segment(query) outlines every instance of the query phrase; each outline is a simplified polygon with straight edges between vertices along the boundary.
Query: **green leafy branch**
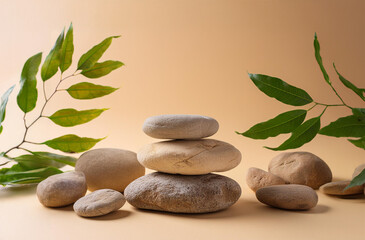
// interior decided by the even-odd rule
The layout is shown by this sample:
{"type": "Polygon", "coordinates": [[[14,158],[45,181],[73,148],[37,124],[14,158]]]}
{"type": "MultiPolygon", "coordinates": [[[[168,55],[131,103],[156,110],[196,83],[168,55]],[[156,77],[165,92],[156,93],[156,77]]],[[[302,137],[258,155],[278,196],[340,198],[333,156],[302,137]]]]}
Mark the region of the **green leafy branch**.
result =
{"type": "MultiPolygon", "coordinates": [[[[17,184],[38,183],[49,176],[55,174],[63,172],[58,169],[66,165],[75,166],[76,158],[68,156],[47,152],[34,152],[22,146],[25,143],[39,145],[45,145],[51,148],[67,153],[77,153],[87,151],[104,138],[100,138],[96,139],[69,134],[53,139],[39,143],[33,142],[28,140],[28,130],[42,118],[47,118],[56,124],[63,127],[71,127],[86,123],[100,116],[107,108],[99,109],[78,110],[71,108],[61,109],[49,116],[45,115],[44,112],[50,101],[58,91],[66,91],[72,98],[82,100],[92,99],[102,97],[113,92],[118,89],[108,86],[96,85],[92,83],[86,82],[77,83],[66,89],[60,89],[60,85],[66,80],[81,74],[88,78],[93,79],[102,77],[119,68],[124,65],[122,62],[109,60],[104,62],[98,62],[98,61],[111,44],[113,39],[120,36],[108,37],[81,56],[78,62],[77,69],[71,74],[64,77],[64,73],[71,66],[74,49],[73,38],[73,27],[71,23],[65,37],[64,29],[57,39],[53,47],[44,61],[40,71],[44,101],[39,114],[35,119],[28,124],[27,121],[27,114],[35,109],[38,99],[37,76],[42,59],[42,52],[30,57],[25,63],[21,75],[19,92],[17,96],[17,103],[19,107],[24,114],[23,119],[25,129],[22,140],[16,145],[0,153],[0,157],[6,161],[0,164],[0,167],[12,162],[17,163],[9,168],[4,168],[0,169],[0,185],[17,184]],[[60,77],[54,90],[47,97],[45,83],[54,76],[60,70],[60,77]],[[14,157],[7,155],[15,149],[25,151],[27,154],[14,157]]],[[[6,107],[9,97],[15,86],[15,84],[5,92],[1,98],[0,113],[0,135],[3,129],[2,124],[5,118],[6,107]]]]}
{"type": "MultiPolygon", "coordinates": [[[[238,134],[254,139],[265,139],[287,133],[291,133],[291,136],[278,147],[264,147],[271,150],[279,151],[298,148],[314,139],[317,134],[335,137],[349,137],[348,141],[357,147],[365,149],[365,108],[355,108],[348,105],[339,94],[332,84],[326,70],[323,65],[322,58],[320,54],[320,46],[316,33],[314,39],[314,43],[315,57],[325,80],[334,92],[341,102],[341,104],[326,104],[314,101],[310,95],[304,90],[291,85],[284,81],[278,78],[260,74],[248,74],[250,78],[257,87],[268,96],[274,98],[283,103],[294,106],[303,106],[309,104],[314,104],[308,109],[301,109],[285,112],[267,121],[255,125],[245,132],[235,132],[238,134]],[[348,116],[339,118],[325,127],[321,128],[321,117],[329,107],[346,107],[351,110],[352,114],[348,116]],[[318,116],[305,121],[308,112],[318,106],[324,107],[322,113],[318,116]]],[[[351,90],[365,102],[365,89],[359,88],[341,75],[333,63],[334,69],[343,85],[351,90]]],[[[365,172],[363,171],[358,177],[354,178],[349,187],[363,184],[365,183],[365,172]]]]}

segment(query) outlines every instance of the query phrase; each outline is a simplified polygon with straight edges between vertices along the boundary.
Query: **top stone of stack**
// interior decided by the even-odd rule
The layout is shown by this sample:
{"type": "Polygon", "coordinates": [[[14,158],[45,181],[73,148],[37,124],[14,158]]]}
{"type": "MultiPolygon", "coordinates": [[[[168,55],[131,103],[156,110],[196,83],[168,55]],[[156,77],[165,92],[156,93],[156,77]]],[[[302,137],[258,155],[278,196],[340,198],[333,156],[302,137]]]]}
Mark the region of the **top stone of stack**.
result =
{"type": "Polygon", "coordinates": [[[218,131],[219,127],[218,122],[214,119],[210,117],[198,115],[161,115],[157,116],[154,116],[147,118],[143,125],[143,130],[148,136],[159,139],[198,139],[208,137],[214,135],[218,131]]]}

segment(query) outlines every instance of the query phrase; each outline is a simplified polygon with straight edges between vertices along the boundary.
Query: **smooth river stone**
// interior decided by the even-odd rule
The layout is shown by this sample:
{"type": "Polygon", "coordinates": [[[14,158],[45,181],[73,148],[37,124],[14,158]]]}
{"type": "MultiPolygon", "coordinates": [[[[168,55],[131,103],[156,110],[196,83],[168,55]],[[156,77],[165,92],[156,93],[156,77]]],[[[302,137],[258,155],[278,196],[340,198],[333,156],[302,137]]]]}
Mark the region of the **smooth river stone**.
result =
{"type": "Polygon", "coordinates": [[[73,203],[82,197],[86,194],[87,188],[85,177],[82,172],[67,172],[51,176],[39,183],[37,187],[37,196],[39,200],[44,206],[49,207],[60,207],[69,205],[73,203]]]}
{"type": "Polygon", "coordinates": [[[316,192],[310,187],[302,185],[291,184],[289,185],[281,185],[269,186],[261,188],[256,191],[256,196],[259,201],[270,206],[283,209],[292,210],[307,210],[316,206],[318,201],[318,197],[316,192]]]}
{"type": "Polygon", "coordinates": [[[111,212],[116,211],[122,207],[125,204],[126,200],[123,195],[119,192],[111,189],[101,189],[93,192],[83,197],[76,201],[73,207],[75,212],[80,216],[85,217],[93,217],[105,215],[111,212]]]}
{"type": "Polygon", "coordinates": [[[321,159],[317,156],[311,153],[307,152],[288,152],[286,153],[282,153],[277,156],[270,161],[269,166],[269,172],[283,179],[288,183],[306,185],[314,189],[318,189],[322,185],[332,181],[332,173],[328,165],[321,159]]]}
{"type": "Polygon", "coordinates": [[[145,146],[141,148],[137,155],[138,161],[147,168],[167,173],[189,175],[195,175],[206,174],[212,172],[222,172],[227,171],[237,166],[241,160],[241,155],[240,151],[230,144],[221,141],[210,139],[203,139],[199,140],[176,140],[153,143],[145,146]]]}
{"type": "Polygon", "coordinates": [[[355,186],[343,191],[350,183],[350,181],[335,181],[337,182],[332,182],[322,185],[319,190],[324,193],[330,195],[344,196],[349,195],[362,194],[364,191],[364,187],[363,185],[359,186],[355,186]]]}
{"type": "Polygon", "coordinates": [[[124,193],[127,200],[130,204],[137,208],[170,212],[177,213],[204,213],[213,212],[225,209],[234,204],[240,197],[241,193],[241,189],[238,183],[227,177],[215,174],[211,174],[195,176],[172,175],[164,173],[154,172],[138,179],[134,181],[126,188],[124,193]]]}
{"type": "Polygon", "coordinates": [[[362,164],[357,167],[355,169],[353,173],[352,178],[354,178],[360,174],[365,168],[365,164],[362,164]]]}
{"type": "Polygon", "coordinates": [[[96,149],[86,152],[80,156],[76,163],[75,170],[83,172],[85,175],[88,188],[91,192],[100,189],[112,189],[121,192],[123,192],[126,186],[134,180],[144,175],[145,173],[145,168],[138,162],[136,153],[126,150],[110,148],[99,148],[101,149],[96,149]]]}
{"type": "Polygon", "coordinates": [[[255,192],[259,189],[263,187],[275,185],[281,185],[285,184],[285,181],[279,177],[272,174],[261,169],[252,167],[248,170],[246,177],[246,182],[249,187],[255,192]]]}
{"type": "Polygon", "coordinates": [[[217,121],[213,118],[199,115],[160,115],[158,116],[154,116],[147,118],[143,125],[143,130],[148,136],[159,139],[198,139],[208,137],[213,135],[219,130],[219,125],[217,121]]]}

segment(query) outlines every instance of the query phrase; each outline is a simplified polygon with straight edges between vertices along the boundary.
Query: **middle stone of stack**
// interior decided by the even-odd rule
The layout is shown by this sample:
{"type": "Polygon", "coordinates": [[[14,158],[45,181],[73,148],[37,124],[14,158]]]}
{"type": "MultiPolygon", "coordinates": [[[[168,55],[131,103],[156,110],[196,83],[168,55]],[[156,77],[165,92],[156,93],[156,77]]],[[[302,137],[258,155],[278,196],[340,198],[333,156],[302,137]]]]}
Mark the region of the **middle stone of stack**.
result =
{"type": "Polygon", "coordinates": [[[241,190],[238,183],[227,177],[210,173],[227,171],[237,166],[241,160],[241,152],[230,144],[225,142],[212,139],[201,139],[213,135],[218,131],[219,125],[215,119],[198,115],[161,115],[148,118],[144,123],[143,130],[149,136],[162,139],[175,139],[150,144],[143,147],[137,154],[138,161],[145,167],[160,172],[146,175],[132,182],[125,190],[125,195],[128,202],[138,208],[186,213],[198,213],[218,211],[227,208],[235,203],[241,195],[241,190]]]}

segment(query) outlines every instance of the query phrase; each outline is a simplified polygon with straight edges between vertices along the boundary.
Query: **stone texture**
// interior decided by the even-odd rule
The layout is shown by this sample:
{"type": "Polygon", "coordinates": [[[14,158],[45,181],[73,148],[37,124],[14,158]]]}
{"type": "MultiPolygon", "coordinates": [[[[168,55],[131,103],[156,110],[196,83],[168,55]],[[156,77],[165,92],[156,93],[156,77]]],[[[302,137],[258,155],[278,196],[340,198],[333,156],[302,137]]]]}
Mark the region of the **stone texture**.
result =
{"type": "Polygon", "coordinates": [[[58,174],[49,177],[38,184],[36,193],[39,200],[44,206],[49,207],[60,207],[69,205],[73,203],[86,194],[87,188],[85,177],[82,172],[67,172],[65,173],[58,174]]]}
{"type": "Polygon", "coordinates": [[[208,137],[213,135],[219,130],[219,125],[217,121],[213,118],[199,115],[160,115],[158,116],[154,116],[147,118],[143,125],[143,131],[149,136],[160,139],[198,139],[208,137]]]}
{"type": "Polygon", "coordinates": [[[288,152],[286,153],[282,153],[277,156],[270,161],[269,166],[269,172],[283,179],[288,183],[306,185],[311,187],[314,189],[318,189],[322,185],[326,183],[331,182],[332,178],[332,173],[330,169],[326,163],[321,159],[315,155],[311,153],[307,152],[288,152]]]}
{"type": "Polygon", "coordinates": [[[272,174],[261,169],[252,167],[248,170],[246,177],[246,182],[249,187],[255,192],[259,189],[266,186],[277,185],[281,185],[285,184],[285,181],[279,177],[272,174]]]}
{"type": "Polygon", "coordinates": [[[124,205],[126,201],[124,197],[120,192],[110,189],[101,189],[93,192],[83,197],[76,201],[73,207],[75,212],[80,216],[85,217],[93,217],[105,215],[111,212],[115,211],[119,209],[124,205]]]}
{"type": "Polygon", "coordinates": [[[355,169],[353,173],[352,178],[353,178],[360,174],[365,168],[365,164],[362,164],[357,167],[355,169]]]}
{"type": "Polygon", "coordinates": [[[315,191],[311,188],[307,186],[301,185],[292,184],[288,185],[281,185],[269,186],[261,188],[256,191],[256,196],[259,201],[270,206],[283,209],[292,210],[307,210],[316,206],[318,201],[318,197],[315,191]]]}
{"type": "Polygon", "coordinates": [[[137,208],[180,213],[202,213],[213,212],[225,209],[234,204],[239,198],[241,194],[241,189],[238,183],[227,177],[219,175],[213,174],[194,176],[173,175],[164,173],[154,172],[138,179],[131,183],[125,190],[125,197],[130,204],[137,208]]]}
{"type": "Polygon", "coordinates": [[[240,151],[230,144],[221,141],[210,139],[203,139],[199,140],[176,140],[153,143],[145,146],[139,150],[137,157],[140,163],[147,168],[167,173],[189,175],[195,175],[206,174],[212,172],[222,172],[227,171],[237,166],[241,160],[241,155],[240,151]]]}
{"type": "Polygon", "coordinates": [[[121,192],[123,192],[125,188],[129,183],[145,174],[145,168],[138,162],[136,153],[127,150],[108,148],[102,148],[89,151],[81,155],[77,161],[75,167],[76,171],[82,171],[85,175],[89,191],[94,191],[100,189],[112,189],[121,192]]]}
{"type": "Polygon", "coordinates": [[[344,191],[343,191],[350,183],[350,181],[335,181],[337,182],[332,182],[325,184],[320,187],[320,191],[326,194],[331,195],[344,196],[349,195],[362,194],[364,190],[364,186],[358,186],[352,187],[344,191]]]}

